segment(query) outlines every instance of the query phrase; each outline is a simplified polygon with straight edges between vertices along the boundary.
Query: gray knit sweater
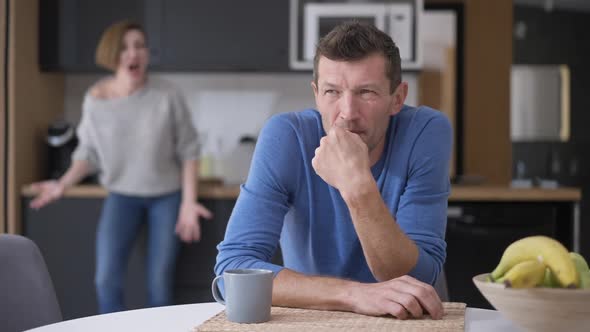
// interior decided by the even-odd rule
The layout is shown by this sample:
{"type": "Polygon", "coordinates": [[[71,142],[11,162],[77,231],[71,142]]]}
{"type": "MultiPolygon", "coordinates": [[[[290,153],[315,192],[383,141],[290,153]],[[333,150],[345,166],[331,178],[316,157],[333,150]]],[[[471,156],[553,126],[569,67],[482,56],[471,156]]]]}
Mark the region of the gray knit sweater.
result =
{"type": "Polygon", "coordinates": [[[149,78],[145,86],[126,97],[111,99],[99,99],[87,93],[84,99],[82,117],[77,131],[79,140],[79,144],[71,159],[88,161],[100,175],[101,184],[110,191],[134,196],[154,196],[178,190],[181,186],[182,162],[188,160],[197,160],[199,155],[199,146],[188,108],[180,91],[168,82],[160,79],[149,78]]]}

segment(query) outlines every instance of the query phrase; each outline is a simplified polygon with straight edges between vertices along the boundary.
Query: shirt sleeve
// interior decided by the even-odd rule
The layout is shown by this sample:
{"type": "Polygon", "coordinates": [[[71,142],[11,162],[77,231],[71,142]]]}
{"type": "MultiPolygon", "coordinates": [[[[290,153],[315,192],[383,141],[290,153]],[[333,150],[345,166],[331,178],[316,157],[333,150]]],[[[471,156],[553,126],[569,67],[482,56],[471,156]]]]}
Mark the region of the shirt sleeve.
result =
{"type": "Polygon", "coordinates": [[[197,133],[193,125],[192,118],[184,97],[180,91],[175,88],[170,94],[172,111],[174,115],[175,134],[176,152],[177,156],[180,161],[195,160],[199,159],[200,153],[200,145],[198,139],[197,133]]]}
{"type": "Polygon", "coordinates": [[[72,160],[84,160],[89,163],[92,172],[96,172],[100,170],[100,164],[97,152],[95,139],[92,133],[92,119],[88,109],[86,99],[83,103],[81,119],[76,132],[77,132],[78,144],[71,157],[72,160]]]}
{"type": "Polygon", "coordinates": [[[418,247],[419,253],[417,264],[409,274],[414,277],[427,283],[434,284],[441,270],[446,257],[446,249],[445,234],[447,219],[447,203],[450,192],[449,169],[452,141],[452,129],[449,121],[443,113],[438,113],[428,121],[423,128],[414,128],[421,131],[416,140],[410,154],[408,180],[404,192],[401,197],[396,217],[396,221],[409,238],[413,240],[418,247]]]}
{"type": "Polygon", "coordinates": [[[221,275],[225,270],[243,268],[258,268],[271,270],[276,275],[284,267],[270,263],[277,249],[285,216],[291,205],[294,184],[297,180],[298,169],[302,158],[298,149],[296,134],[291,124],[287,121],[285,116],[279,115],[271,118],[264,127],[259,136],[246,183],[241,187],[241,191],[229,221],[226,231],[224,240],[218,245],[218,253],[215,269],[216,275],[221,275]]]}

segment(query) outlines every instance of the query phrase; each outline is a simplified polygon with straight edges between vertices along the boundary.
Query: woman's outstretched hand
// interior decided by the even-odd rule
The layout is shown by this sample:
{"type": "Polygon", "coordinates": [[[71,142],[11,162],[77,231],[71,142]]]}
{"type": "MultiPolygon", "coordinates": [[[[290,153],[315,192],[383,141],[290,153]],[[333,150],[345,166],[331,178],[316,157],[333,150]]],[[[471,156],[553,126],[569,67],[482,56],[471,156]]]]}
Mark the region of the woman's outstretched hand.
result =
{"type": "Polygon", "coordinates": [[[213,215],[209,210],[202,205],[196,202],[188,202],[186,203],[182,203],[180,209],[175,231],[182,241],[187,243],[200,241],[201,236],[200,218],[211,219],[213,215]]]}
{"type": "Polygon", "coordinates": [[[30,207],[34,209],[38,209],[45,206],[50,203],[60,199],[63,195],[65,188],[63,184],[56,180],[47,180],[45,181],[38,182],[31,184],[31,189],[38,193],[35,197],[30,203],[30,207]]]}

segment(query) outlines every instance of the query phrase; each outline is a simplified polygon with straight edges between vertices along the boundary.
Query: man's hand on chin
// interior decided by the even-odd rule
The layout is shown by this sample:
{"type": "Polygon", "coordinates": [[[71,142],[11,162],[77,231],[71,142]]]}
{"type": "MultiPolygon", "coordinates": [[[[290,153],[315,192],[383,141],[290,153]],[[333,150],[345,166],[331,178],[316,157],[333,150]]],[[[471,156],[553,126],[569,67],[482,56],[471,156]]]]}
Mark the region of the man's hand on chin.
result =
{"type": "Polygon", "coordinates": [[[317,174],[327,183],[342,192],[347,192],[354,191],[356,187],[372,178],[370,171],[368,148],[366,144],[359,135],[345,129],[335,126],[333,126],[326,136],[322,137],[320,141],[320,145],[315,151],[315,155],[312,161],[312,165],[317,174]]]}

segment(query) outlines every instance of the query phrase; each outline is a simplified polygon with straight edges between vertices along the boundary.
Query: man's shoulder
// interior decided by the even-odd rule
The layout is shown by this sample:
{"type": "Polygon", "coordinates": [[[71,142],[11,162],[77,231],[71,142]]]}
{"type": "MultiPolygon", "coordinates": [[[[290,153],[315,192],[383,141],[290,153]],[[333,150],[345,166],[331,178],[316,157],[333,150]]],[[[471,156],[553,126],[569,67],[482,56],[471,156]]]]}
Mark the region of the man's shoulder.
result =
{"type": "Polygon", "coordinates": [[[411,133],[419,135],[425,127],[429,126],[451,128],[450,122],[447,116],[442,112],[427,106],[417,106],[417,107],[405,105],[396,117],[398,118],[398,127],[405,128],[411,133]]]}
{"type": "Polygon", "coordinates": [[[314,109],[303,109],[305,110],[278,113],[272,116],[271,119],[280,119],[280,121],[285,121],[294,123],[299,122],[299,123],[310,122],[317,122],[318,119],[321,119],[319,112],[314,109]]]}
{"type": "Polygon", "coordinates": [[[427,106],[411,106],[405,105],[402,109],[399,114],[400,118],[404,120],[409,120],[413,122],[420,123],[424,123],[437,119],[441,120],[448,119],[446,115],[442,112],[427,106]]]}
{"type": "Polygon", "coordinates": [[[305,110],[290,112],[279,113],[272,116],[270,118],[267,122],[266,127],[269,127],[270,129],[283,130],[290,128],[296,132],[306,131],[307,132],[317,130],[319,124],[321,124],[321,118],[318,112],[312,109],[305,109],[305,110]]]}

